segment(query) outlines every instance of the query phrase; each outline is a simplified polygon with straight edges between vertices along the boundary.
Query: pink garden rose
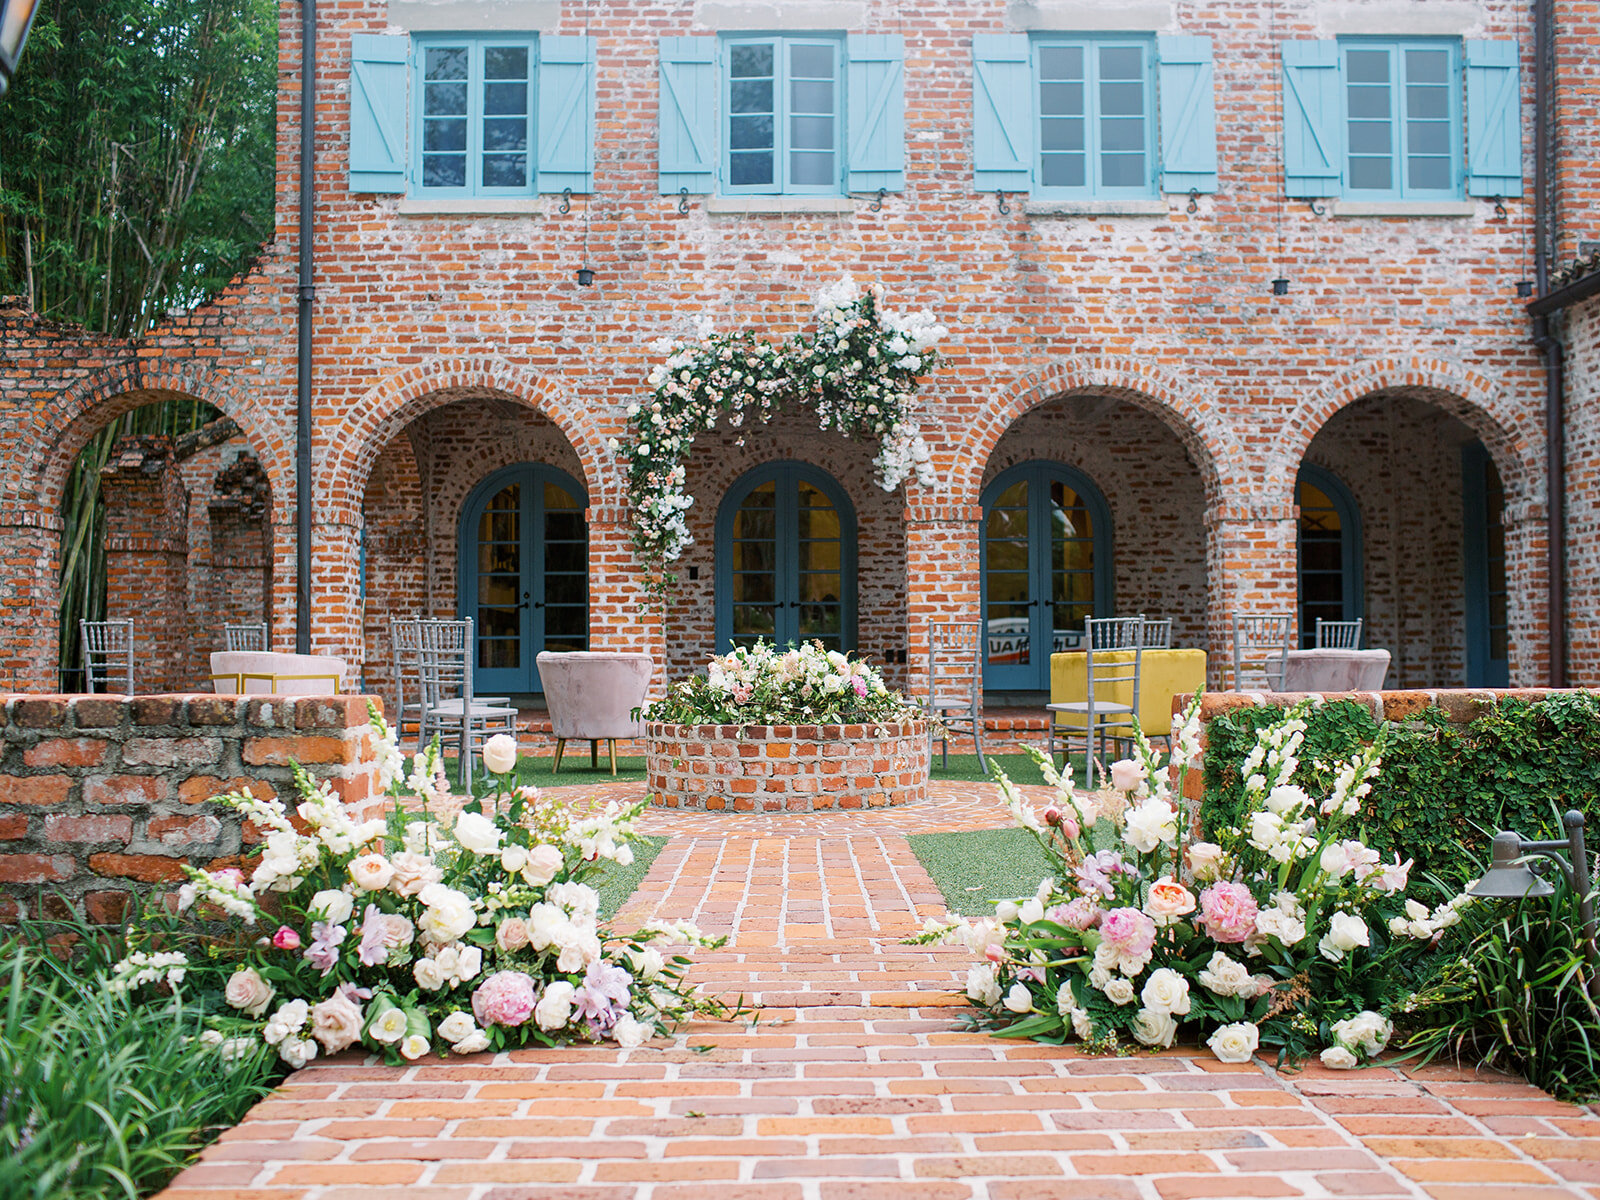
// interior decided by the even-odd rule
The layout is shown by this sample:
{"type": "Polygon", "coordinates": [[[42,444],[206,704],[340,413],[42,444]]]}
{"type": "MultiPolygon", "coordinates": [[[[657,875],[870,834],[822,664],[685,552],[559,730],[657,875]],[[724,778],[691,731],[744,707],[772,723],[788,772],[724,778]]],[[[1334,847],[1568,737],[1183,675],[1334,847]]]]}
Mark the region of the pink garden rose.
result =
{"type": "Polygon", "coordinates": [[[1103,944],[1109,946],[1125,959],[1138,959],[1149,955],[1155,939],[1157,928],[1155,922],[1147,915],[1135,908],[1123,907],[1110,910],[1106,913],[1099,926],[1103,944]]]}
{"type": "Polygon", "coordinates": [[[1196,906],[1196,897],[1188,888],[1170,877],[1163,877],[1152,884],[1144,908],[1145,912],[1153,918],[1159,926],[1166,926],[1175,923],[1178,918],[1194,911],[1196,906]]]}
{"type": "Polygon", "coordinates": [[[1254,897],[1245,885],[1224,881],[1213,884],[1202,892],[1200,897],[1201,925],[1204,932],[1220,943],[1243,943],[1254,934],[1258,909],[1254,897]]]}
{"type": "Polygon", "coordinates": [[[510,1027],[521,1025],[532,1015],[536,1001],[534,982],[527,974],[516,971],[500,971],[488,977],[475,991],[472,998],[473,1013],[482,1026],[499,1025],[510,1027]]]}

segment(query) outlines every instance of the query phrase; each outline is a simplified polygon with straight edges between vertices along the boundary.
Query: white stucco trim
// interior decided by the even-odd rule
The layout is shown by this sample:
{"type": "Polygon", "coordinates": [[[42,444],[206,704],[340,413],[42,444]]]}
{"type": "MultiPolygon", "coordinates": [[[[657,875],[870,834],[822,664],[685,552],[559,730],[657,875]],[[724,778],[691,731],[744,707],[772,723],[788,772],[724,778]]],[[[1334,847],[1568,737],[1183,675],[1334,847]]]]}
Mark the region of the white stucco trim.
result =
{"type": "Polygon", "coordinates": [[[1312,7],[1318,30],[1325,35],[1455,36],[1482,36],[1487,26],[1487,14],[1484,5],[1473,0],[1430,0],[1426,3],[1396,3],[1392,0],[1338,0],[1312,7]]]}
{"type": "Polygon", "coordinates": [[[804,3],[795,3],[791,0],[696,0],[693,19],[696,26],[715,31],[840,31],[865,29],[868,24],[865,0],[808,0],[804,3]]]}
{"type": "Polygon", "coordinates": [[[1109,3],[1093,0],[1010,0],[1007,13],[1008,24],[1012,29],[1069,32],[1166,32],[1175,28],[1175,4],[1162,0],[1135,0],[1129,3],[1109,3]]]}
{"type": "Polygon", "coordinates": [[[418,32],[436,31],[443,32],[507,31],[555,33],[559,28],[562,14],[562,0],[389,0],[387,7],[387,23],[407,31],[418,32]]]}

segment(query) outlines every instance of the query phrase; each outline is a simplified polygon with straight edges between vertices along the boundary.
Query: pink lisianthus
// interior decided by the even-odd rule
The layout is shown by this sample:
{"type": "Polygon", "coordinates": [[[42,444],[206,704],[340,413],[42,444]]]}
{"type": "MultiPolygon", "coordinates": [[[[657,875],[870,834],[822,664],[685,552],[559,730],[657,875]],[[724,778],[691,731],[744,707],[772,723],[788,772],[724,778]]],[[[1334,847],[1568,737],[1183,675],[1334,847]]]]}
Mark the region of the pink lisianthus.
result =
{"type": "Polygon", "coordinates": [[[1138,959],[1146,957],[1152,949],[1157,930],[1156,923],[1148,916],[1139,910],[1131,907],[1122,907],[1107,911],[1099,926],[1103,944],[1116,951],[1119,956],[1125,959],[1138,959]]]}
{"type": "Polygon", "coordinates": [[[865,680],[859,676],[853,676],[850,681],[850,685],[859,698],[865,698],[868,690],[865,680]]]}
{"type": "Polygon", "coordinates": [[[272,937],[272,945],[276,948],[282,950],[295,950],[301,946],[301,938],[297,931],[285,925],[279,927],[272,937]]]}
{"type": "Polygon", "coordinates": [[[1201,919],[1200,924],[1204,932],[1218,942],[1235,944],[1243,943],[1254,934],[1258,909],[1254,897],[1245,885],[1221,880],[1205,889],[1200,896],[1201,919]]]}
{"type": "Polygon", "coordinates": [[[490,976],[477,988],[472,997],[472,1010],[481,1025],[520,1026],[533,1014],[536,998],[533,978],[524,973],[516,971],[500,971],[490,976]]]}

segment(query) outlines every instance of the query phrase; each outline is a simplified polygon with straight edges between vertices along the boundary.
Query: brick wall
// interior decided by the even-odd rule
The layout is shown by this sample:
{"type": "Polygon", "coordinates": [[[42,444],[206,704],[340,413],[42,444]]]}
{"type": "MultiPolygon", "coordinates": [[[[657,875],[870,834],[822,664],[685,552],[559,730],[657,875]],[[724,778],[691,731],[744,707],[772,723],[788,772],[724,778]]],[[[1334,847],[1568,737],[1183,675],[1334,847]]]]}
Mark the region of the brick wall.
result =
{"type": "Polygon", "coordinates": [[[1600,681],[1600,298],[1591,298],[1559,319],[1567,353],[1566,400],[1566,461],[1568,505],[1566,516],[1566,586],[1568,590],[1568,669],[1571,682],[1590,684],[1600,681]]]}
{"type": "Polygon", "coordinates": [[[206,802],[221,791],[248,789],[258,796],[294,796],[290,763],[296,760],[316,778],[329,780],[345,801],[359,804],[373,793],[375,782],[366,697],[239,699],[206,695],[80,696],[0,696],[0,919],[59,914],[64,906],[93,921],[117,921],[131,894],[163,893],[182,881],[181,865],[239,865],[241,852],[257,836],[230,808],[206,802]]]}
{"type": "MultiPolygon", "coordinates": [[[[1128,471],[1108,499],[1122,512],[1146,513],[1154,490],[1132,482],[1148,443],[1171,461],[1188,526],[1118,565],[1119,592],[1201,629],[1220,656],[1231,612],[1287,611],[1293,604],[1293,477],[1322,428],[1349,405],[1407,393],[1462,421],[1496,460],[1511,506],[1512,678],[1544,678],[1548,627],[1544,612],[1542,374],[1511,286],[1527,272],[1531,203],[1510,198],[1503,217],[1486,198],[1456,217],[1312,214],[1308,206],[1282,200],[1276,40],[1326,36],[1366,13],[1378,28],[1393,14],[1342,0],[1176,0],[1138,10],[1154,32],[1210,35],[1216,44],[1220,191],[1140,217],[1032,212],[1019,196],[1002,214],[994,196],[973,191],[970,142],[971,36],[1011,29],[1041,7],[994,0],[885,1],[840,6],[849,30],[900,33],[906,41],[907,188],[876,210],[857,196],[843,212],[716,213],[657,193],[655,38],[711,31],[711,8],[686,1],[574,0],[546,6],[546,32],[599,38],[596,195],[542,198],[536,214],[408,214],[397,198],[350,194],[345,178],[349,34],[389,28],[384,0],[354,0],[326,11],[319,43],[312,640],[360,665],[386,608],[415,597],[448,612],[454,597],[406,574],[403,532],[375,507],[375,464],[402,453],[402,441],[449,457],[453,488],[468,489],[490,469],[489,460],[433,440],[466,437],[487,402],[525,414],[517,452],[575,466],[591,497],[592,644],[697,658],[703,607],[689,602],[667,624],[639,617],[642,582],[628,548],[621,475],[605,444],[643,392],[650,341],[684,331],[697,312],[725,328],[756,322],[777,336],[805,327],[810,294],[843,271],[883,282],[897,307],[931,306],[952,331],[947,361],[925,392],[938,484],[889,499],[904,530],[863,551],[889,563],[904,537],[904,567],[862,594],[880,628],[863,628],[863,648],[905,645],[914,687],[923,624],[931,614],[971,617],[978,599],[976,505],[1006,439],[1026,447],[1018,422],[1064,398],[1113,395],[1155,416],[1185,450],[1180,465],[1161,435],[1144,442],[1117,427],[1106,455],[1128,471]],[[357,575],[361,524],[385,528],[389,597],[373,591],[364,610],[357,575]],[[597,280],[580,288],[573,269],[586,259],[597,280]]],[[[298,8],[284,0],[276,234],[257,266],[214,302],[157,328],[135,346],[47,327],[13,311],[0,313],[0,416],[17,432],[0,454],[0,667],[12,682],[44,687],[52,651],[35,631],[49,625],[53,592],[52,521],[73,452],[117,412],[165,395],[193,394],[237,419],[272,488],[270,527],[274,629],[281,644],[293,618],[293,325],[300,111],[298,8]]],[[[1563,246],[1600,212],[1589,200],[1599,124],[1586,34],[1600,11],[1594,1],[1556,3],[1563,38],[1561,204],[1563,246]]],[[[1531,121],[1531,39],[1528,0],[1484,0],[1470,8],[1464,36],[1523,40],[1525,123],[1531,121]]],[[[748,431],[751,460],[806,456],[814,451],[791,425],[748,431]]],[[[1458,590],[1448,577],[1451,530],[1418,521],[1414,559],[1458,590]]],[[[705,481],[696,519],[715,512],[724,441],[702,444],[690,472],[705,481]]],[[[449,500],[418,481],[425,530],[451,538],[449,500]]],[[[1049,454],[1078,454],[1094,431],[1066,418],[1049,454]]],[[[1425,662],[1430,684],[1451,682],[1457,650],[1437,644],[1425,662]]],[[[1600,604],[1593,573],[1573,581],[1572,610],[1600,604]]],[[[853,496],[866,494],[855,468],[838,472],[853,496]]]]}

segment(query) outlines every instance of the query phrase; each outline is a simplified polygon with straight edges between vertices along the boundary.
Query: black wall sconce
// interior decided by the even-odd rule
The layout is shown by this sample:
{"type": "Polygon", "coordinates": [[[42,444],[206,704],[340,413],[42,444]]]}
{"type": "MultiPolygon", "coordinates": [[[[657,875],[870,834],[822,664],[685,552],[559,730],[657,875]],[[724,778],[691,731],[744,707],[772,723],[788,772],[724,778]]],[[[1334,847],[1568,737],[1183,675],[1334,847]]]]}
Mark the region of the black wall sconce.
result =
{"type": "Polygon", "coordinates": [[[590,287],[594,284],[595,272],[590,268],[586,266],[577,269],[576,274],[577,284],[582,287],[590,287]]]}
{"type": "Polygon", "coordinates": [[[1533,285],[1530,280],[1522,279],[1515,282],[1515,292],[1517,297],[1525,299],[1530,298],[1533,294],[1533,285]]]}
{"type": "Polygon", "coordinates": [[[1289,291],[1289,278],[1279,276],[1271,281],[1271,290],[1273,295],[1286,295],[1289,291]]]}

